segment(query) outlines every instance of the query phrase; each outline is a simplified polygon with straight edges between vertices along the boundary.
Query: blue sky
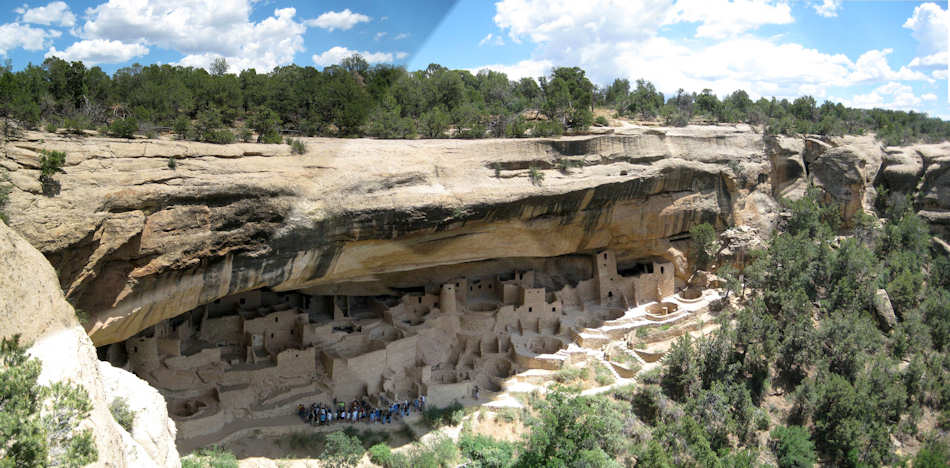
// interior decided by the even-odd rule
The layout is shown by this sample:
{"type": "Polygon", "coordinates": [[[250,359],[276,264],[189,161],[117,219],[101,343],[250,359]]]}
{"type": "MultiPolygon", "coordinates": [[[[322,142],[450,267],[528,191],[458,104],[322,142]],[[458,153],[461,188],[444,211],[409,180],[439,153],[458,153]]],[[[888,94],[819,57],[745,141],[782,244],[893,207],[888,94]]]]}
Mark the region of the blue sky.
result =
{"type": "Polygon", "coordinates": [[[247,67],[266,72],[275,66],[290,64],[325,66],[357,51],[373,63],[386,62],[402,64],[413,70],[435,63],[476,71],[486,67],[506,72],[511,79],[545,74],[556,66],[581,66],[597,84],[607,84],[616,77],[651,80],[663,92],[712,90],[721,95],[742,88],[754,96],[792,97],[808,94],[858,107],[880,107],[920,111],[950,119],[947,82],[947,26],[950,21],[947,2],[807,0],[425,0],[400,2],[390,0],[297,2],[286,0],[60,0],[35,2],[0,2],[0,59],[9,59],[16,70],[51,55],[98,64],[109,73],[136,62],[208,66],[216,57],[226,57],[234,73],[247,67]]]}

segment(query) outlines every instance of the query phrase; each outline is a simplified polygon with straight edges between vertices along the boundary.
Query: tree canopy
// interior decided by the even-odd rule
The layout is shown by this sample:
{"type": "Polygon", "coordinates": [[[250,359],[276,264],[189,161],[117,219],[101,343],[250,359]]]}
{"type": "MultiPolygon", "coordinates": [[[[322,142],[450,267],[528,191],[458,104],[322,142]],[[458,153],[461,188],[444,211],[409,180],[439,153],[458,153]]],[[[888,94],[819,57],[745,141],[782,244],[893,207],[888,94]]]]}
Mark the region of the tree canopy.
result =
{"type": "MultiPolygon", "coordinates": [[[[310,136],[375,136],[385,138],[435,138],[451,136],[466,138],[541,136],[588,129],[596,107],[612,108],[620,116],[642,119],[661,119],[670,125],[686,125],[689,121],[736,122],[764,125],[770,134],[812,133],[829,135],[874,132],[889,146],[917,141],[941,141],[950,137],[950,124],[922,113],[874,109],[855,109],[827,101],[819,105],[811,95],[789,99],[763,98],[753,101],[744,89],[719,98],[709,89],[666,96],[650,81],[617,79],[605,87],[595,86],[580,67],[558,67],[543,77],[511,80],[503,73],[484,70],[476,74],[432,64],[417,72],[386,64],[372,65],[356,54],[322,70],[294,65],[278,67],[266,74],[250,69],[234,74],[225,59],[216,60],[209,70],[171,65],[133,65],[119,69],[109,77],[101,68],[49,57],[39,66],[30,65],[15,72],[8,66],[0,70],[0,116],[16,120],[28,127],[69,128],[77,131],[109,127],[115,120],[133,118],[142,132],[163,128],[183,129],[185,121],[197,121],[204,112],[220,116],[221,128],[255,129],[261,142],[275,142],[274,129],[310,136]],[[523,114],[543,119],[527,123],[523,114]]],[[[184,129],[182,136],[209,141],[227,141],[220,131],[214,135],[184,129]]],[[[131,119],[112,132],[126,137],[131,119]]]]}

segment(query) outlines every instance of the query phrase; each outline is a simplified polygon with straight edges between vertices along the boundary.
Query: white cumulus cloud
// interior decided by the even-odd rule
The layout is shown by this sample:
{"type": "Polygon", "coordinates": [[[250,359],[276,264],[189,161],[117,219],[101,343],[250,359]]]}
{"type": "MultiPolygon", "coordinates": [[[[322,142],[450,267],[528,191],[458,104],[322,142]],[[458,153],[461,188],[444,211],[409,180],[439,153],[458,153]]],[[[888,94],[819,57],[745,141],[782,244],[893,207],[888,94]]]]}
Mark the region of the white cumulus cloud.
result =
{"type": "Polygon", "coordinates": [[[526,37],[535,43],[562,42],[568,35],[581,33],[567,44],[583,44],[585,40],[596,38],[607,40],[613,38],[624,38],[630,36],[647,37],[653,34],[670,13],[672,6],[668,0],[646,0],[641,2],[608,0],[594,0],[579,2],[568,0],[503,0],[496,3],[496,14],[493,19],[499,27],[507,31],[512,40],[519,42],[526,37]]]}
{"type": "Polygon", "coordinates": [[[381,63],[392,63],[396,59],[400,60],[405,58],[409,55],[404,52],[391,53],[385,52],[358,51],[340,46],[336,46],[321,53],[312,55],[312,59],[315,64],[319,66],[325,67],[338,64],[345,58],[358,54],[370,64],[381,63]]]}
{"type": "Polygon", "coordinates": [[[0,24],[0,56],[6,56],[9,50],[20,48],[30,51],[35,51],[45,49],[51,44],[53,39],[62,35],[59,31],[36,28],[27,25],[16,23],[0,24]]]}
{"type": "Polygon", "coordinates": [[[903,27],[912,30],[911,35],[917,40],[928,54],[947,51],[948,45],[947,29],[950,24],[950,14],[936,3],[928,2],[915,7],[913,15],[904,22],[903,27]]]}
{"type": "Polygon", "coordinates": [[[872,90],[871,93],[855,95],[852,100],[853,105],[862,108],[883,108],[901,110],[908,110],[913,108],[921,103],[922,99],[914,94],[913,89],[907,85],[895,82],[889,82],[872,90]]]}
{"type": "Polygon", "coordinates": [[[742,88],[753,96],[797,97],[807,93],[819,99],[849,94],[845,89],[856,84],[874,84],[912,80],[932,82],[934,76],[905,66],[894,69],[888,62],[890,49],[867,51],[856,59],[790,42],[779,35],[760,37],[753,33],[762,26],[787,24],[794,21],[787,1],[715,0],[646,0],[639,2],[612,0],[588,0],[584,2],[527,0],[500,0],[496,5],[495,25],[513,40],[534,44],[531,59],[515,64],[488,65],[472,69],[520,70],[520,75],[538,76],[556,66],[581,66],[594,82],[604,85],[616,78],[647,79],[668,95],[679,88],[698,91],[709,87],[720,96],[742,88]],[[697,24],[695,39],[667,38],[665,26],[684,22],[697,24]],[[529,74],[522,71],[533,66],[529,74]]]}
{"type": "Polygon", "coordinates": [[[406,39],[411,36],[410,35],[409,33],[398,33],[394,38],[394,40],[401,40],[406,39]]]}
{"type": "Polygon", "coordinates": [[[487,65],[475,68],[469,69],[471,73],[476,74],[481,71],[488,70],[505,73],[509,80],[519,80],[526,77],[535,79],[548,74],[552,70],[554,66],[553,62],[546,60],[537,61],[528,59],[530,60],[524,60],[512,65],[505,65],[501,64],[487,65]]]}
{"type": "Polygon", "coordinates": [[[904,22],[903,27],[911,30],[911,34],[918,42],[922,55],[913,59],[908,66],[915,67],[930,67],[941,66],[945,67],[948,63],[948,28],[950,28],[950,10],[945,10],[936,3],[928,2],[915,7],[913,15],[904,22]]]}
{"type": "Polygon", "coordinates": [[[870,50],[861,55],[855,63],[855,70],[850,77],[850,81],[857,83],[866,81],[877,80],[881,81],[888,80],[925,80],[930,81],[929,77],[922,73],[917,71],[913,71],[906,67],[902,67],[895,71],[888,65],[886,57],[894,50],[890,49],[882,50],[870,50]]]}
{"type": "Polygon", "coordinates": [[[841,8],[842,0],[823,0],[821,4],[814,4],[812,5],[817,14],[824,17],[837,17],[837,11],[841,8]]]}
{"type": "Polygon", "coordinates": [[[340,12],[330,11],[322,14],[315,19],[308,20],[305,22],[307,26],[317,27],[331,31],[337,29],[345,31],[350,29],[356,25],[363,22],[368,22],[372,19],[368,16],[363,14],[353,12],[348,8],[340,12]]]}
{"type": "Polygon", "coordinates": [[[128,44],[142,44],[176,51],[184,54],[180,64],[208,67],[214,58],[223,57],[230,63],[232,72],[247,68],[269,71],[275,66],[292,63],[296,52],[303,51],[303,36],[307,26],[295,20],[296,9],[292,8],[276,9],[272,15],[258,22],[250,21],[252,0],[180,0],[173,2],[162,0],[110,0],[86,11],[87,21],[75,32],[84,40],[100,39],[128,44]]]}
{"type": "Polygon", "coordinates": [[[114,41],[99,39],[77,41],[64,50],[59,52],[54,46],[46,53],[44,57],[57,57],[69,61],[82,61],[87,64],[112,63],[121,63],[136,57],[148,54],[150,49],[140,43],[130,44],[125,44],[119,41],[114,41]]]}
{"type": "Polygon", "coordinates": [[[667,23],[674,24],[680,22],[701,23],[697,28],[696,37],[715,38],[720,39],[756,29],[763,25],[772,24],[788,24],[794,22],[789,5],[783,1],[776,2],[769,0],[679,0],[674,4],[671,16],[667,19],[667,23]]]}
{"type": "Polygon", "coordinates": [[[932,101],[937,99],[936,95],[932,93],[926,93],[921,96],[921,98],[925,101],[932,101]]]}
{"type": "Polygon", "coordinates": [[[480,47],[488,44],[497,46],[501,46],[505,44],[504,40],[501,36],[497,36],[492,33],[488,33],[485,37],[480,40],[478,44],[480,47]]]}
{"type": "Polygon", "coordinates": [[[930,66],[947,65],[948,61],[947,57],[948,55],[946,51],[942,51],[934,54],[922,57],[915,57],[909,64],[910,67],[917,67],[922,66],[926,67],[930,66]]]}
{"type": "Polygon", "coordinates": [[[20,14],[23,22],[44,25],[56,25],[66,27],[70,27],[74,26],[76,18],[66,3],[62,1],[54,1],[45,6],[29,8],[25,5],[14,10],[20,14]]]}

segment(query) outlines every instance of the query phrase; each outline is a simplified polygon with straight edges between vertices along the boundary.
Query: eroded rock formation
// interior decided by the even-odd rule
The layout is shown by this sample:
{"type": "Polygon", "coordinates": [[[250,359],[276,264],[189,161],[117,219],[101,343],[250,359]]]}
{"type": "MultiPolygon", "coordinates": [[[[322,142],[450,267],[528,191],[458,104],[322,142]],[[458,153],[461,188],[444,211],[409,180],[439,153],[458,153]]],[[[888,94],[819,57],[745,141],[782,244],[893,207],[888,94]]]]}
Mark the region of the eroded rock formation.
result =
{"type": "Polygon", "coordinates": [[[172,467],[181,465],[175,445],[175,425],[168,419],[164,399],[146,383],[127,371],[113,368],[99,361],[91,341],[76,319],[74,310],[63,297],[54,270],[42,255],[0,221],[0,290],[0,338],[20,334],[22,342],[30,346],[28,353],[42,362],[42,372],[39,378],[39,384],[68,381],[81,386],[87,391],[92,407],[89,418],[79,423],[80,428],[92,427],[98,455],[96,466],[119,467],[172,467]],[[122,428],[112,416],[109,407],[115,398],[123,398],[130,402],[135,415],[131,433],[122,428]]]}
{"type": "Polygon", "coordinates": [[[15,188],[9,209],[12,224],[55,264],[68,299],[95,319],[89,334],[98,345],[120,341],[149,326],[225,296],[264,287],[280,290],[315,288],[338,294],[370,295],[392,293],[392,287],[415,286],[414,271],[444,266],[516,258],[547,258],[608,248],[616,252],[620,261],[658,256],[672,261],[680,278],[686,274],[685,239],[691,226],[707,220],[721,228],[735,223],[737,217],[756,219],[775,215],[756,212],[760,204],[746,202],[749,194],[763,189],[770,167],[761,135],[733,127],[697,130],[635,131],[630,134],[553,140],[426,141],[308,140],[308,154],[292,157],[286,146],[248,145],[221,146],[167,141],[132,142],[91,138],[81,140],[33,136],[7,144],[3,163],[15,188]],[[65,172],[56,176],[60,192],[46,197],[37,179],[38,150],[59,149],[67,153],[65,172]],[[543,183],[532,184],[531,173],[544,175],[543,183]],[[579,161],[583,167],[568,168],[565,159],[579,161]],[[169,168],[168,158],[177,159],[176,169],[169,168]]]}
{"type": "Polygon", "coordinates": [[[266,286],[281,291],[316,287],[326,293],[367,295],[394,293],[394,288],[414,286],[413,272],[472,262],[551,257],[610,248],[623,260],[659,256],[673,262],[679,280],[687,279],[688,228],[706,220],[721,229],[747,224],[765,238],[774,229],[782,198],[799,198],[809,183],[822,189],[830,200],[840,203],[845,217],[871,205],[878,185],[887,188],[891,196],[911,196],[922,214],[945,235],[950,218],[945,193],[950,185],[950,144],[885,149],[870,136],[828,139],[764,137],[743,126],[676,129],[623,129],[619,134],[549,140],[403,141],[309,139],[305,156],[291,155],[286,145],[215,145],[170,141],[133,141],[34,134],[4,144],[1,164],[15,187],[10,203],[11,225],[46,255],[59,273],[60,283],[70,301],[93,317],[90,334],[97,346],[123,340],[147,327],[225,296],[266,286]],[[67,152],[65,172],[55,177],[57,194],[51,196],[38,181],[38,157],[42,148],[67,152]]]}
{"type": "MultiPolygon", "coordinates": [[[[739,126],[674,129],[617,128],[615,134],[546,140],[406,141],[307,139],[308,153],[294,156],[285,145],[212,145],[165,140],[133,141],[31,134],[3,145],[1,164],[14,188],[7,211],[14,227],[53,264],[68,300],[91,317],[87,331],[105,358],[144,377],[169,397],[169,410],[183,425],[189,444],[201,446],[250,418],[286,415],[288,405],[324,397],[431,395],[437,402],[463,395],[474,382],[490,389],[515,369],[558,367],[557,351],[573,344],[594,349],[623,337],[630,325],[617,317],[645,302],[662,300],[677,290],[680,302],[656,302],[636,320],[664,320],[703,296],[703,287],[720,280],[710,276],[687,283],[691,273],[689,229],[706,221],[723,233],[720,260],[741,266],[781,222],[782,198],[800,198],[811,185],[840,207],[845,219],[873,206],[881,186],[892,200],[906,196],[945,238],[950,224],[950,144],[885,148],[871,136],[834,138],[769,137],[739,126]],[[38,160],[41,150],[66,151],[66,166],[51,185],[38,183],[38,160]],[[662,292],[636,285],[658,268],[665,280],[662,292]],[[609,254],[609,268],[599,267],[599,255],[609,254]],[[533,272],[531,280],[516,279],[518,272],[533,272]],[[463,291],[480,283],[487,291],[463,291]],[[607,329],[590,330],[595,321],[607,329]]],[[[178,460],[159,422],[132,431],[138,458],[178,460]]],[[[142,381],[103,362],[97,380],[110,382],[106,394],[131,391],[142,381]]],[[[24,327],[38,337],[60,322],[55,313],[24,327]]],[[[144,389],[134,406],[150,413],[160,399],[144,389]]],[[[626,350],[643,364],[657,361],[661,351],[626,350]]],[[[21,292],[16,303],[49,308],[45,300],[21,292]]],[[[22,312],[0,301],[0,310],[16,318],[22,312]]]]}

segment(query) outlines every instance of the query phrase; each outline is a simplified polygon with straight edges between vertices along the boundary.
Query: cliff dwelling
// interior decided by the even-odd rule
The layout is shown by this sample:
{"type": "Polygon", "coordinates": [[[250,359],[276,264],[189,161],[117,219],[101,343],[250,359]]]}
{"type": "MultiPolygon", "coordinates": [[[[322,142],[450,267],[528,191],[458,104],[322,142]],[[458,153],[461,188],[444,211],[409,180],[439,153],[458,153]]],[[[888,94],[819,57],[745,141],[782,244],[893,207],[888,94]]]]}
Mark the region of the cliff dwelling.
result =
{"type": "Polygon", "coordinates": [[[664,320],[677,312],[673,265],[662,259],[649,259],[618,266],[613,252],[606,250],[582,257],[590,274],[586,279],[566,278],[558,271],[512,270],[490,275],[455,277],[439,284],[431,281],[401,290],[401,295],[360,296],[316,294],[306,290],[275,292],[264,288],[224,297],[148,328],[125,341],[99,347],[100,357],[140,375],[163,393],[178,430],[179,446],[199,446],[214,443],[240,427],[252,427],[259,421],[288,416],[299,405],[363,399],[375,405],[425,395],[430,405],[441,407],[470,397],[474,386],[489,394],[502,391],[509,376],[532,369],[557,370],[567,363],[588,358],[584,348],[599,349],[612,340],[621,339],[643,320],[664,320]],[[632,320],[620,320],[639,305],[644,313],[632,320]]]}

